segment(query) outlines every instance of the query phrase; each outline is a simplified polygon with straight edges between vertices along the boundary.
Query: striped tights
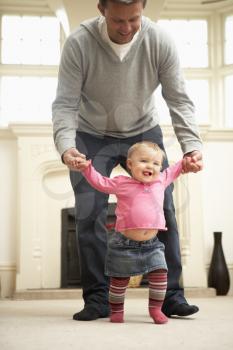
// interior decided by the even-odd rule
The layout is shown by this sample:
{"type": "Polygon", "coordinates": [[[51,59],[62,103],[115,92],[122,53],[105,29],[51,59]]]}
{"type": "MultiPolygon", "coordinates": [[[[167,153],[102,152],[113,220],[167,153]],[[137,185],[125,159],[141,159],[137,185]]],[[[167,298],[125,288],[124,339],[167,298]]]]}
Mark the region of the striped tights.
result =
{"type": "Polygon", "coordinates": [[[112,322],[120,323],[124,322],[124,306],[125,292],[129,282],[130,277],[125,277],[127,278],[121,277],[111,277],[110,280],[109,297],[110,311],[111,309],[110,320],[112,322]]]}
{"type": "MultiPolygon", "coordinates": [[[[160,324],[167,322],[167,317],[162,313],[161,309],[164,299],[166,291],[167,285],[167,272],[164,270],[156,270],[149,273],[148,272],[149,289],[149,313],[155,323],[160,324]]],[[[111,277],[110,279],[109,300],[111,312],[110,319],[111,322],[120,323],[124,322],[124,302],[126,289],[128,285],[130,277],[111,277]]]]}
{"type": "Polygon", "coordinates": [[[152,318],[156,324],[162,324],[167,322],[168,321],[167,317],[163,314],[161,310],[165,296],[167,287],[167,272],[164,270],[156,270],[154,271],[153,271],[148,274],[149,286],[149,313],[152,318]]]}

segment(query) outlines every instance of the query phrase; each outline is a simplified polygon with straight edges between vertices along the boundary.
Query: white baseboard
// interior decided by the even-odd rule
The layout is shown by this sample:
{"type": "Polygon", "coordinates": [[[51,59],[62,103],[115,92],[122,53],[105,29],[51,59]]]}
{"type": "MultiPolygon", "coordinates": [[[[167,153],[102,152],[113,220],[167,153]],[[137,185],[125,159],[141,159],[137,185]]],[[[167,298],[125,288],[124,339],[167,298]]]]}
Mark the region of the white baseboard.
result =
{"type": "MultiPolygon", "coordinates": [[[[16,264],[0,263],[0,298],[11,298],[13,295],[15,291],[16,269],[16,264]]],[[[228,267],[229,272],[230,276],[230,282],[231,280],[230,289],[227,295],[233,295],[233,264],[229,264],[228,267]]],[[[206,265],[206,272],[208,276],[209,265],[210,264],[206,265]]]]}
{"type": "Polygon", "coordinates": [[[15,290],[16,270],[16,265],[14,264],[4,263],[0,263],[0,298],[10,298],[12,297],[15,290]]]}

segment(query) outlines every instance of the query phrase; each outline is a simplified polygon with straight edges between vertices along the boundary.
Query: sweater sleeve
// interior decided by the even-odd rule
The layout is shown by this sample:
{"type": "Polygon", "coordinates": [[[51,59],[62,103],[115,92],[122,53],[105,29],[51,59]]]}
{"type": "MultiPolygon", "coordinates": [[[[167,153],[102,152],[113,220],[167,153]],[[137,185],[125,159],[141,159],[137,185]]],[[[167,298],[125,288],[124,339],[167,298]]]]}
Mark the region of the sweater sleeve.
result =
{"type": "Polygon", "coordinates": [[[61,156],[68,148],[76,147],[75,141],[76,131],[78,124],[78,107],[80,102],[83,80],[81,64],[81,55],[77,46],[75,49],[70,36],[66,41],[63,48],[59,70],[57,91],[55,100],[52,106],[53,132],[55,145],[61,156]]]}
{"type": "Polygon", "coordinates": [[[162,95],[165,100],[170,112],[173,127],[178,140],[181,146],[183,153],[187,153],[196,150],[202,150],[202,142],[199,134],[198,127],[195,117],[195,107],[188,95],[186,90],[185,83],[181,68],[177,50],[173,41],[162,29],[160,33],[159,56],[159,78],[162,88],[162,95]]]}
{"type": "Polygon", "coordinates": [[[92,165],[91,162],[90,164],[82,173],[91,186],[98,190],[98,191],[103,192],[109,194],[116,194],[118,189],[119,183],[119,177],[117,176],[113,178],[109,178],[102,175],[97,171],[95,169],[92,165]]]}
{"type": "Polygon", "coordinates": [[[167,187],[181,174],[182,170],[182,160],[180,160],[180,161],[169,167],[162,172],[162,174],[164,177],[164,181],[165,187],[167,187]]]}

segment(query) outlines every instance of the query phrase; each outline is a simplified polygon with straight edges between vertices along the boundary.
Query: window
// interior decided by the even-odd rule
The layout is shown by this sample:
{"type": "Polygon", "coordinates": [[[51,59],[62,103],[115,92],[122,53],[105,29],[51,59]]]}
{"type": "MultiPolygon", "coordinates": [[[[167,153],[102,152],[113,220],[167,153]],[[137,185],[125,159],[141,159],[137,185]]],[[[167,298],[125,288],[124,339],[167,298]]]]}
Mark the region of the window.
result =
{"type": "MultiPolygon", "coordinates": [[[[186,81],[186,89],[189,96],[194,103],[196,111],[195,112],[196,119],[198,124],[206,124],[210,121],[208,120],[209,112],[209,84],[208,80],[192,79],[186,81]]],[[[156,92],[156,97],[158,114],[160,118],[162,123],[167,124],[171,124],[171,120],[168,108],[161,94],[161,86],[156,92]]]]}
{"type": "Polygon", "coordinates": [[[1,65],[0,88],[0,126],[5,126],[11,121],[25,121],[30,122],[51,121],[51,104],[55,96],[57,81],[57,71],[60,55],[60,49],[61,45],[60,40],[60,26],[58,21],[55,17],[43,16],[33,16],[3,15],[1,18],[1,65]]]}
{"type": "MultiPolygon", "coordinates": [[[[12,15],[0,14],[0,126],[6,126],[9,122],[18,121],[34,122],[43,121],[51,121],[51,104],[54,99],[57,82],[58,65],[60,57],[61,42],[63,38],[59,22],[56,17],[47,15],[12,15]]],[[[190,18],[175,18],[177,10],[172,18],[158,20],[158,24],[164,27],[173,37],[179,52],[183,71],[186,81],[187,90],[196,107],[196,117],[199,124],[210,124],[215,128],[221,127],[233,128],[233,101],[232,97],[233,81],[233,6],[224,11],[214,11],[199,18],[191,18],[191,11],[186,15],[190,18]]],[[[171,120],[167,106],[161,95],[161,90],[158,89],[155,94],[159,116],[162,124],[170,124],[171,120]]]]}
{"type": "Polygon", "coordinates": [[[209,81],[205,79],[199,79],[191,80],[191,79],[186,81],[187,90],[190,97],[194,103],[194,104],[196,108],[196,118],[198,123],[201,124],[205,124],[209,122],[208,115],[209,117],[209,81]]]}
{"type": "Polygon", "coordinates": [[[60,51],[59,32],[59,24],[56,18],[50,17],[26,16],[3,16],[2,19],[2,64],[12,64],[57,65],[59,62],[60,51]]]}
{"type": "Polygon", "coordinates": [[[1,125],[7,125],[9,121],[26,121],[30,122],[34,121],[38,121],[42,122],[51,119],[51,104],[55,96],[56,87],[57,83],[57,79],[53,77],[41,77],[31,76],[27,77],[23,76],[3,76],[1,79],[1,97],[0,101],[1,105],[1,125]]]}
{"type": "Polygon", "coordinates": [[[208,37],[207,24],[207,20],[192,20],[179,19],[175,20],[159,20],[158,24],[168,31],[173,38],[176,44],[178,50],[181,63],[181,66],[185,68],[193,68],[208,67],[208,43],[207,39],[208,37]]]}
{"type": "MultiPolygon", "coordinates": [[[[196,119],[199,124],[205,124],[209,123],[210,119],[209,105],[210,95],[209,81],[206,72],[209,68],[208,30],[208,24],[207,20],[199,19],[188,20],[186,19],[164,19],[157,22],[161,26],[172,36],[177,48],[179,55],[182,68],[183,68],[186,79],[186,89],[196,108],[196,119]],[[195,73],[198,69],[198,74],[195,73]]],[[[171,122],[168,109],[161,95],[161,89],[156,95],[157,99],[158,111],[161,121],[161,123],[170,124],[171,122]]]]}
{"type": "Polygon", "coordinates": [[[226,77],[225,78],[224,84],[225,90],[225,123],[227,127],[233,128],[233,100],[232,96],[233,84],[233,74],[226,77]]]}
{"type": "Polygon", "coordinates": [[[223,114],[225,115],[224,126],[229,128],[233,128],[233,101],[232,97],[233,85],[233,34],[232,36],[233,30],[233,14],[225,16],[224,19],[224,65],[221,70],[223,82],[224,109],[225,113],[223,114]]]}
{"type": "Polygon", "coordinates": [[[225,22],[225,48],[224,63],[227,64],[233,64],[233,15],[231,16],[226,17],[225,22]]]}

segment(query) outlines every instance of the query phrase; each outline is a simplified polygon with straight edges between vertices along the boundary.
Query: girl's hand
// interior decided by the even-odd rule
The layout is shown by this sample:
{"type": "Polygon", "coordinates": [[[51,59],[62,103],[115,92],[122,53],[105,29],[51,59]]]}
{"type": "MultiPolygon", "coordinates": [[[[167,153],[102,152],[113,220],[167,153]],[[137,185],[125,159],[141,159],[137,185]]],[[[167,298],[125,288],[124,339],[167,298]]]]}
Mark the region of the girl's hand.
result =
{"type": "Polygon", "coordinates": [[[71,148],[64,152],[64,153],[62,157],[64,162],[70,170],[75,171],[83,171],[89,164],[91,162],[86,160],[86,156],[78,151],[76,148],[71,148]]]}

